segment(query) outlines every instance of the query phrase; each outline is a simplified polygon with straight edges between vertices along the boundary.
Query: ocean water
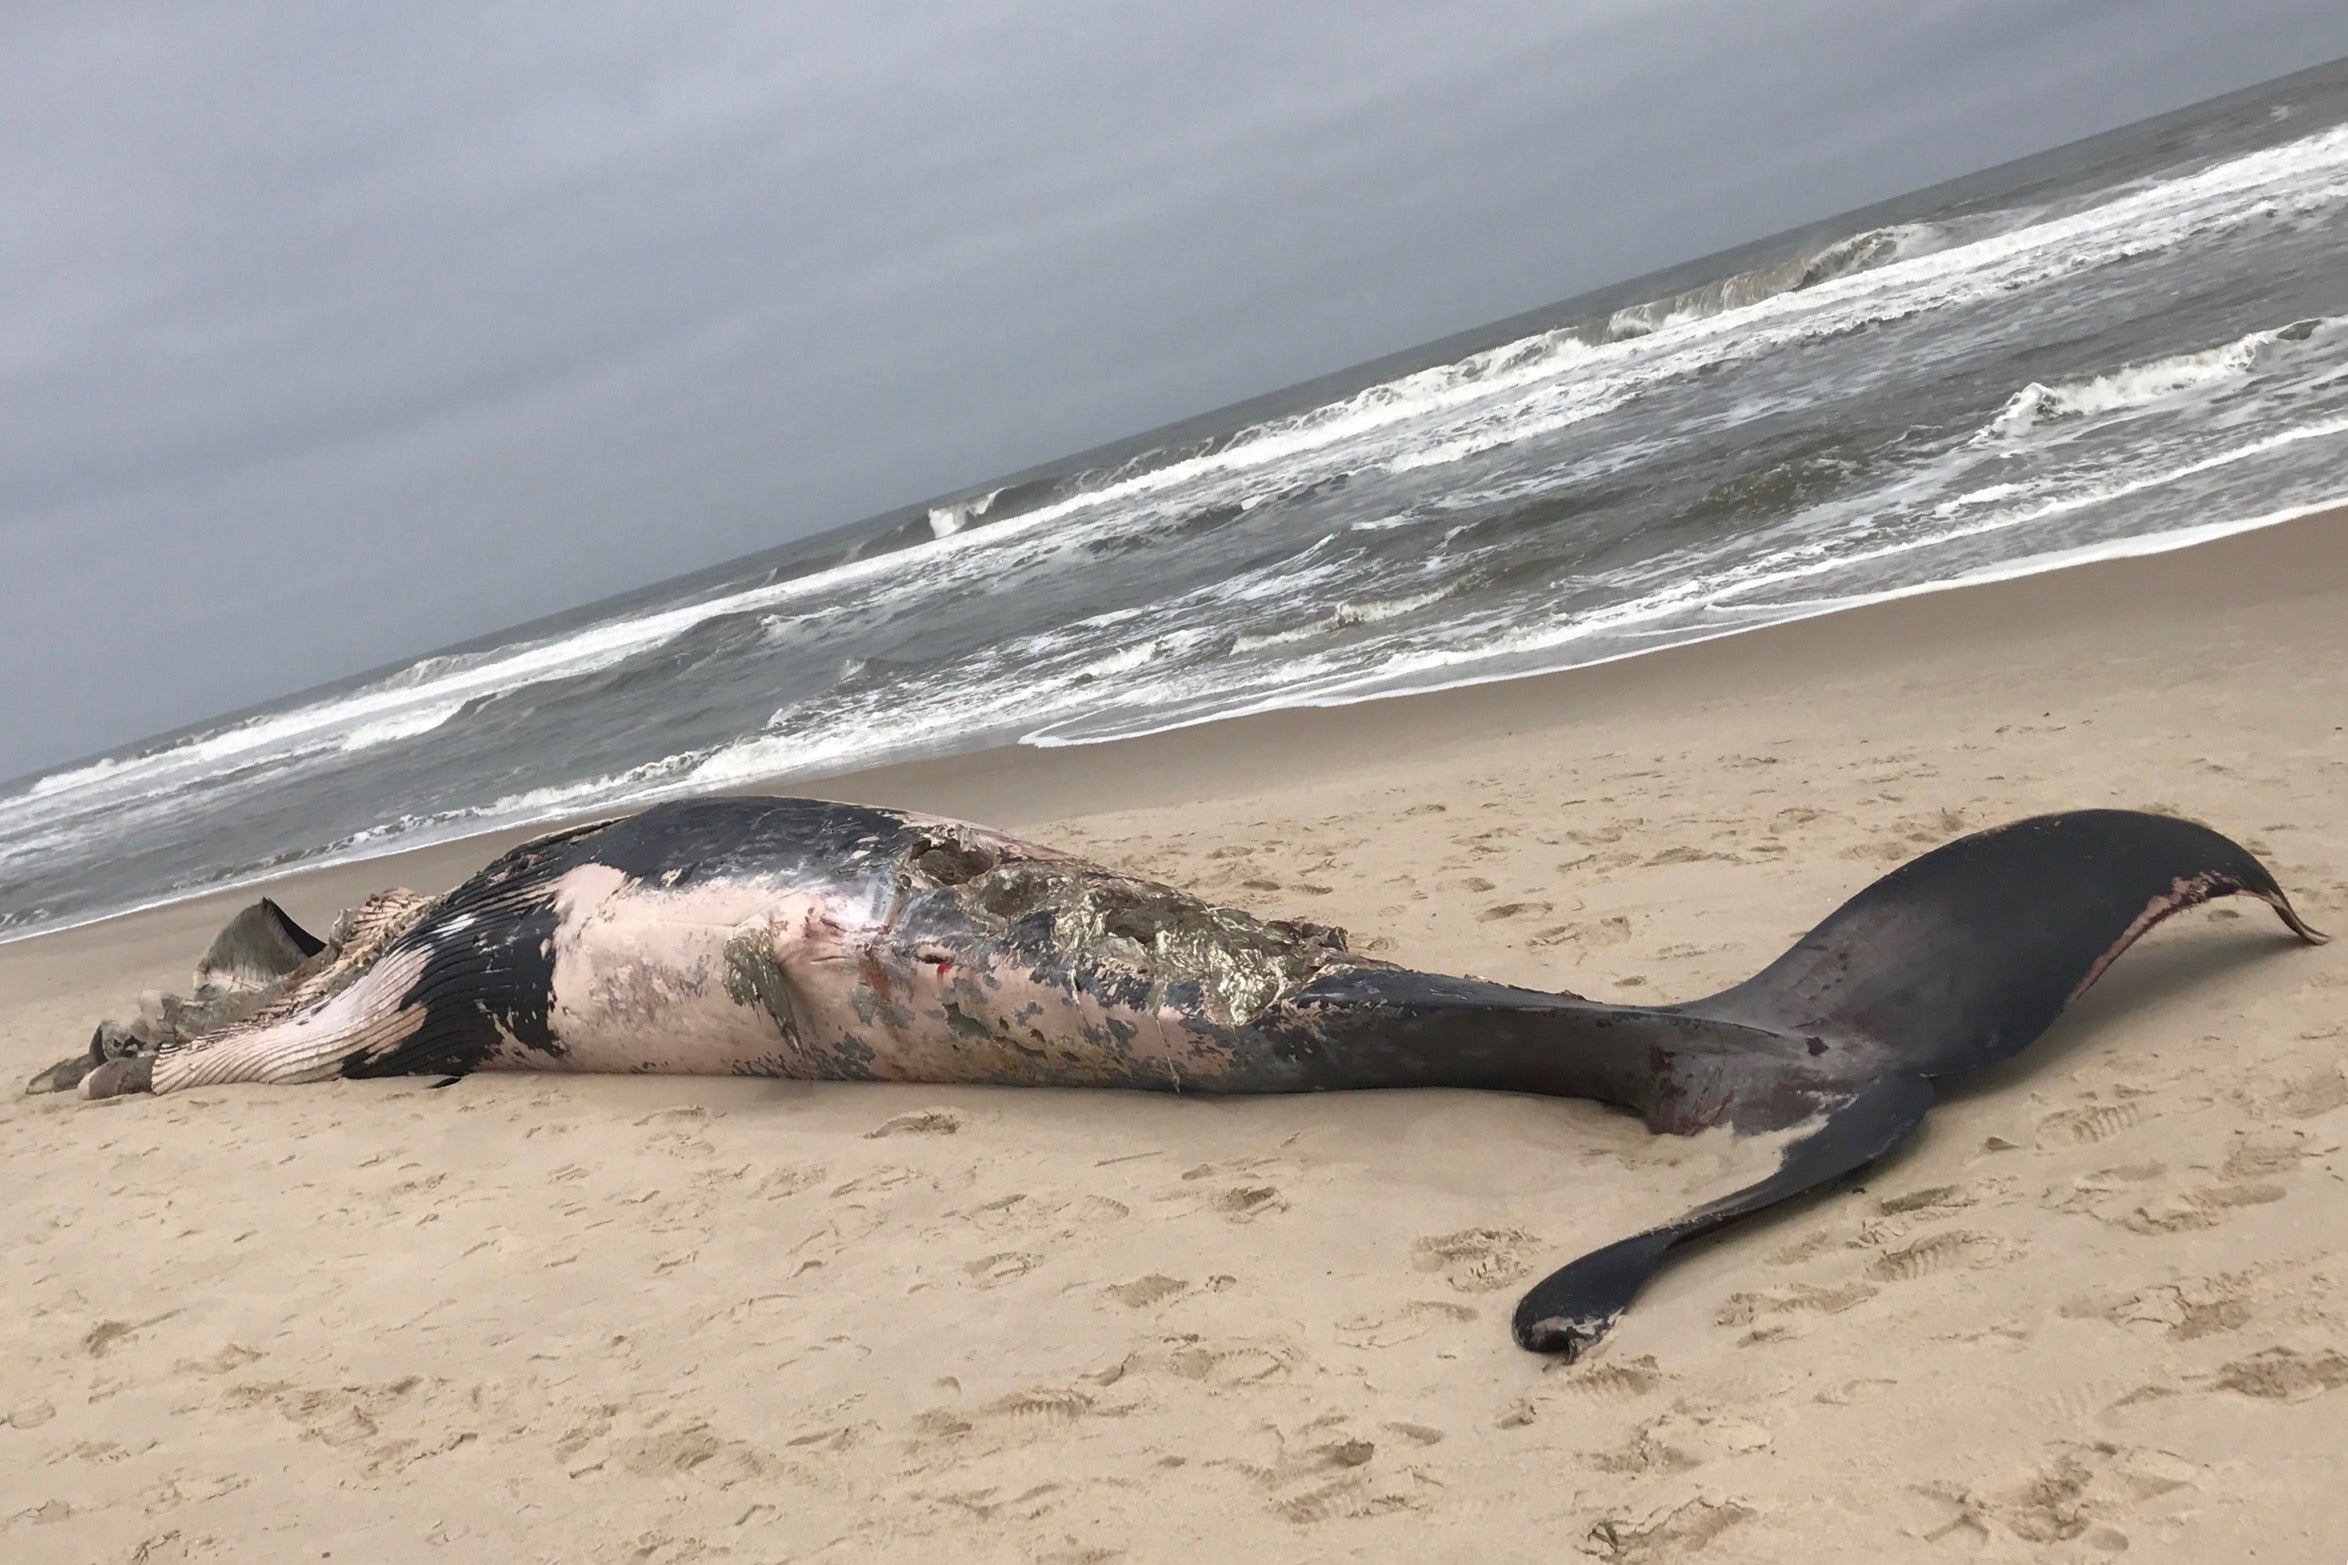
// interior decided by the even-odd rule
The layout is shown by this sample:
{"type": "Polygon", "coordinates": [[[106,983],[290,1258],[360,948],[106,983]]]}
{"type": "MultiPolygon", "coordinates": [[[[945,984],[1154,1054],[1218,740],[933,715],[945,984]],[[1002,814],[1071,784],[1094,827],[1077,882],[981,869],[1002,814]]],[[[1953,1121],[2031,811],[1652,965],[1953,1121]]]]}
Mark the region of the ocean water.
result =
{"type": "Polygon", "coordinates": [[[315,863],[365,857],[482,830],[996,744],[1080,745],[1287,706],[1337,704],[1589,664],[1907,593],[2195,541],[2348,499],[2348,61],[1134,440],[611,602],[0,787],[0,938],[11,938],[315,863]]]}

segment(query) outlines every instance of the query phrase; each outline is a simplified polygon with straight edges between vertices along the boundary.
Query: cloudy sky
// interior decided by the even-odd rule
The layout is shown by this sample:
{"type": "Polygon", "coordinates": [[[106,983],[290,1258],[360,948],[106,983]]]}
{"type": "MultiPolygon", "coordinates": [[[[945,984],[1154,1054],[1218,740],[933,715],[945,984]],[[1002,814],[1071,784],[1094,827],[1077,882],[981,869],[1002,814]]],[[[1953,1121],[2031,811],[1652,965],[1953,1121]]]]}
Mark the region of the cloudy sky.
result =
{"type": "Polygon", "coordinates": [[[24,1],[0,12],[0,777],[25,771],[688,570],[2348,52],[2348,11],[2335,0],[1781,0],[1287,0],[976,0],[762,5],[105,3],[24,1]]]}

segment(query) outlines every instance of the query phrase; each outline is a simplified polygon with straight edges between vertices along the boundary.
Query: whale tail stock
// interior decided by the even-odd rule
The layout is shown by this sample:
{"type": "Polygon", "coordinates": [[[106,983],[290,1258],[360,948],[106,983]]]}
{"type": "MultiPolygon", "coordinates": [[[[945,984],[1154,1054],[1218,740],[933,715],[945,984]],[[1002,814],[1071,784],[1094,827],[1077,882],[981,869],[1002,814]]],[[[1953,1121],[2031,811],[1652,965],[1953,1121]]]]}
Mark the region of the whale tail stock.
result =
{"type": "Polygon", "coordinates": [[[2219,897],[2245,893],[2268,903],[2292,933],[2312,945],[2328,938],[2301,920],[2270,873],[2244,848],[2209,828],[2167,816],[2120,810],[2089,810],[2033,818],[1961,838],[1908,863],[1857,894],[1755,977],[1709,998],[1663,1010],[1690,1025],[1691,1050],[1648,1039],[1645,1088],[1599,1094],[1643,1110],[1655,1128],[1688,1131],[1726,1123],[1750,1131],[1812,1124],[1767,1178],[1669,1222],[1576,1259],[1527,1292],[1513,1320],[1524,1348],[1572,1357],[1601,1335],[1674,1245],[1867,1165],[1908,1137],[1933,1103],[1932,1081],[1988,1067],[2023,1050],[2133,942],[2168,915],[2219,897]]]}

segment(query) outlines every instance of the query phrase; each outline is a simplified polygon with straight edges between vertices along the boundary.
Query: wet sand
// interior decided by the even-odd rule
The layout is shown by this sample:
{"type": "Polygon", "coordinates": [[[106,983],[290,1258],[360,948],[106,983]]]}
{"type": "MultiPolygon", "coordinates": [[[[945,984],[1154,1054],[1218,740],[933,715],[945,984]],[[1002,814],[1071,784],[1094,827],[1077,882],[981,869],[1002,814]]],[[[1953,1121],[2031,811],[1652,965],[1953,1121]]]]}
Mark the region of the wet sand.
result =
{"type": "MultiPolygon", "coordinates": [[[[1563,1368],[1514,1349],[1506,1315],[1533,1275],[1754,1169],[1758,1147],[1661,1139],[1599,1107],[1463,1092],[1224,1102],[1114,1094],[678,1080],[501,1078],[202,1090],[160,1100],[3,1099],[0,1553],[11,1560],[499,1557],[528,1560],[1528,1558],[1781,1560],[2343,1558],[2348,1459],[2348,942],[2306,951],[2245,903],[2185,916],[2150,937],[2025,1058],[1944,1101],[1916,1143],[1853,1184],[1749,1224],[1670,1267],[1598,1351],[1563,1368]]],[[[1576,673],[1326,711],[1274,714],[1089,750],[1013,750],[865,773],[806,790],[986,820],[1268,913],[1341,924],[1380,956],[1628,1001],[1686,997],[1743,977],[1874,874],[1963,830],[2046,809],[2109,803],[2180,810],[2252,844],[2318,925],[2348,926],[2348,512],[2179,551],[1902,601],[1576,673]]],[[[0,1067],[22,1081],[150,987],[174,987],[243,892],[0,948],[0,1067]]],[[[439,890],[510,836],[290,877],[271,892],[310,923],[388,882],[439,890]]]]}

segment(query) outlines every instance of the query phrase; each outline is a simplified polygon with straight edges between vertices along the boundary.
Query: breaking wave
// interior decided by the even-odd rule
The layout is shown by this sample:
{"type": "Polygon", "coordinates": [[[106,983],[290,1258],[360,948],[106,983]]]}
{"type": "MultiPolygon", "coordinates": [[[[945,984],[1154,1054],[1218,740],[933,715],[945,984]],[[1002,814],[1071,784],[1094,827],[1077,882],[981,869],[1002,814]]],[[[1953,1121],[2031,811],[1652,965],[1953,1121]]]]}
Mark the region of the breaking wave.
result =
{"type": "Polygon", "coordinates": [[[2245,381],[2273,351],[2335,331],[2340,322],[2318,316],[2248,334],[2212,348],[2163,356],[2082,380],[2055,384],[2032,383],[2008,400],[1984,433],[2011,440],[2057,422],[2145,408],[2189,392],[2207,391],[2245,381]]]}
{"type": "Polygon", "coordinates": [[[1910,223],[1878,228],[1835,241],[1803,256],[1752,269],[1662,298],[1615,311],[1602,327],[1602,340],[1615,341],[1644,336],[1669,326],[1710,317],[1904,260],[1935,253],[1972,240],[2026,225],[2031,214],[2015,211],[1966,223],[1910,223]]]}

